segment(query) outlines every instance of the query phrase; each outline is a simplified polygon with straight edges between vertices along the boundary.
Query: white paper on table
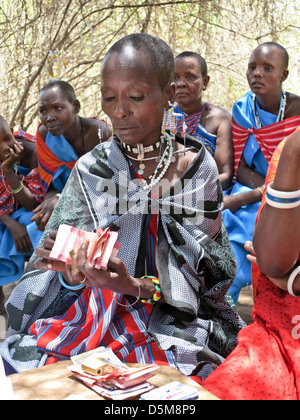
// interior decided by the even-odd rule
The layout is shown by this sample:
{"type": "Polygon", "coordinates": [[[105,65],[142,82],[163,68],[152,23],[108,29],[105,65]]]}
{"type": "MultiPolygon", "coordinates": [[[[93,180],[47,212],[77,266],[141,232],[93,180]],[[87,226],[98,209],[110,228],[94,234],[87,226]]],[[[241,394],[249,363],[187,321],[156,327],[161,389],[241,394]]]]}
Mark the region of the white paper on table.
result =
{"type": "Polygon", "coordinates": [[[10,378],[6,376],[2,358],[0,355],[0,400],[15,400],[12,384],[10,378]]]}

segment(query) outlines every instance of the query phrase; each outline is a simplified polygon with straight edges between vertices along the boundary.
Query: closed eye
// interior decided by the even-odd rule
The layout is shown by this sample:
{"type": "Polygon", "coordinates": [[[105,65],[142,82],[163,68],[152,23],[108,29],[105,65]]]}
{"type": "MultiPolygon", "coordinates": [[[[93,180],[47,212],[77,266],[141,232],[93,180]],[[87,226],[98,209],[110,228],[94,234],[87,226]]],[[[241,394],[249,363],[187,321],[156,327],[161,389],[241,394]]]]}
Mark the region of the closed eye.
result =
{"type": "Polygon", "coordinates": [[[144,98],[144,96],[142,96],[138,97],[132,96],[130,97],[133,101],[138,102],[142,101],[144,98]]]}

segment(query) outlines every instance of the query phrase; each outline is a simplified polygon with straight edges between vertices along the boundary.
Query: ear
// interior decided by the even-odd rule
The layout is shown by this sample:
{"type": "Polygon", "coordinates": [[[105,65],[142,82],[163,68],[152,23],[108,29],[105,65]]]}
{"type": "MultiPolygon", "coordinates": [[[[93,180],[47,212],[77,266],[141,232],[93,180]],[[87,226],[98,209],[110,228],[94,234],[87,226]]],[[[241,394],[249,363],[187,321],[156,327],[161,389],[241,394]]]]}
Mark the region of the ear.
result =
{"type": "Polygon", "coordinates": [[[74,112],[77,114],[79,113],[81,108],[81,104],[80,104],[79,100],[76,99],[73,103],[74,108],[74,112]]]}
{"type": "Polygon", "coordinates": [[[203,79],[204,83],[203,90],[205,91],[207,88],[210,80],[210,76],[208,75],[206,76],[204,76],[203,79]]]}
{"type": "Polygon", "coordinates": [[[289,75],[289,70],[283,70],[281,80],[282,83],[286,81],[289,75]]]}
{"type": "Polygon", "coordinates": [[[169,109],[169,103],[170,101],[173,105],[175,101],[175,84],[173,81],[172,83],[164,88],[165,104],[165,108],[169,109]]]}

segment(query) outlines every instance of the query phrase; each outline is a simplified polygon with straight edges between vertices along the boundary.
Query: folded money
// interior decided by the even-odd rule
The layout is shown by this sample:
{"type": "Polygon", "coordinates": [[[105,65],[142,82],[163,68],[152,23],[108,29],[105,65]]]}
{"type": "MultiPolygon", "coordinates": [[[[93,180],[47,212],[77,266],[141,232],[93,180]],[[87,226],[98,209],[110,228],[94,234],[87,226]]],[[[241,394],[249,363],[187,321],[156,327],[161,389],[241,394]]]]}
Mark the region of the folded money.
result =
{"type": "Polygon", "coordinates": [[[107,270],[107,265],[110,258],[116,256],[121,245],[117,241],[118,233],[109,230],[108,228],[104,229],[98,228],[96,232],[87,232],[80,230],[68,225],[63,224],[59,226],[54,246],[50,254],[50,258],[64,262],[67,264],[71,264],[71,253],[82,245],[85,240],[89,240],[88,255],[88,259],[91,265],[98,269],[107,270]]]}

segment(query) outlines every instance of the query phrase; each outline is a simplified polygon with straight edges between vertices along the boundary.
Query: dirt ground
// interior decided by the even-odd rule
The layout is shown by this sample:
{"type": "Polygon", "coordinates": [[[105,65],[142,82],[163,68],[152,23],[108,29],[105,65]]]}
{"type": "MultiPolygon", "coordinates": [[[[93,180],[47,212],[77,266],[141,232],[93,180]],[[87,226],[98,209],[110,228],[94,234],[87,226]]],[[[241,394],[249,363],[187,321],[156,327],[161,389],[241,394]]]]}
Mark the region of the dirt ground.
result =
{"type": "Polygon", "coordinates": [[[252,286],[248,286],[248,287],[242,289],[239,299],[237,309],[239,313],[242,318],[248,325],[252,323],[253,321],[252,317],[251,317],[253,306],[253,290],[252,286]]]}
{"type": "MultiPolygon", "coordinates": [[[[252,317],[251,317],[253,305],[253,293],[252,286],[249,286],[249,287],[242,289],[239,300],[237,309],[242,318],[248,325],[252,323],[252,317]]],[[[4,289],[5,299],[7,300],[17,283],[13,283],[13,284],[6,286],[4,286],[3,291],[4,289]]],[[[1,339],[0,342],[2,341],[1,339]]]]}

